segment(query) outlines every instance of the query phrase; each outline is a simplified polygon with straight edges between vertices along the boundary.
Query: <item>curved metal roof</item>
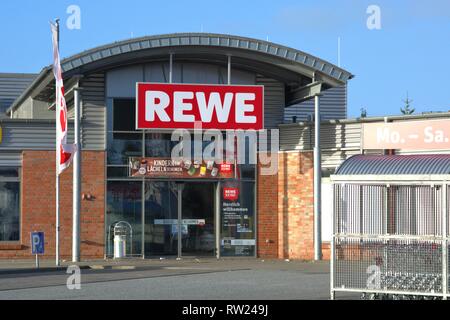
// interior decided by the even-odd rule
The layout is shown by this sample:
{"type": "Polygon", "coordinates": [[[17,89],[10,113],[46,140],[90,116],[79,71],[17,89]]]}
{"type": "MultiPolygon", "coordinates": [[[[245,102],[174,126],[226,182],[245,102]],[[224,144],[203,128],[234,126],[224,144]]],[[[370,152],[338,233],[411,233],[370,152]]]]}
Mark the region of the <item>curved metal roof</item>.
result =
{"type": "Polygon", "coordinates": [[[353,156],[343,162],[336,172],[336,175],[443,175],[450,174],[450,154],[441,154],[439,155],[359,155],[353,156]]]}
{"type": "Polygon", "coordinates": [[[109,44],[91,49],[65,59],[61,63],[63,71],[67,72],[71,70],[96,61],[118,55],[141,51],[151,49],[175,47],[202,47],[236,49],[257,54],[262,54],[295,63],[344,83],[353,77],[351,73],[326,61],[301,51],[291,48],[270,42],[251,38],[222,34],[198,33],[176,33],[171,34],[148,36],[126,40],[109,44]]]}
{"type": "MultiPolygon", "coordinates": [[[[302,76],[311,79],[315,77],[330,87],[346,84],[345,83],[354,76],[347,71],[317,57],[295,49],[266,41],[243,37],[223,34],[197,33],[176,33],[162,35],[148,36],[116,42],[91,49],[72,56],[61,61],[61,64],[65,79],[74,75],[81,74],[134,62],[140,59],[157,59],[166,56],[170,53],[174,53],[175,57],[191,55],[201,57],[207,56],[211,59],[226,55],[232,55],[232,64],[237,66],[257,69],[261,71],[265,70],[273,75],[279,75],[283,72],[290,74],[289,78],[300,80],[302,76]]],[[[53,79],[50,65],[44,68],[35,80],[11,106],[7,112],[16,109],[25,98],[29,96],[31,92],[45,88],[53,79]]],[[[49,92],[53,92],[54,88],[47,88],[49,92]]]]}

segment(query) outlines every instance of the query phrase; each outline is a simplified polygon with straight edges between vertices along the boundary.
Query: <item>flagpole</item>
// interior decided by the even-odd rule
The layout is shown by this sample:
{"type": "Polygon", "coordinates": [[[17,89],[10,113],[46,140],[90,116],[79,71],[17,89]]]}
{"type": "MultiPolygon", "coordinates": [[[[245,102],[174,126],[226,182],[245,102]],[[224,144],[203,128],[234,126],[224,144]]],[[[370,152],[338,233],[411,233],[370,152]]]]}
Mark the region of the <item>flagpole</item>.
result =
{"type": "MultiPolygon", "coordinates": [[[[58,138],[56,139],[56,144],[55,148],[56,152],[56,232],[55,236],[56,240],[56,247],[55,245],[56,252],[55,257],[56,255],[56,266],[60,266],[59,241],[60,222],[59,220],[60,216],[59,211],[59,160],[58,149],[58,145],[60,142],[58,138]]],[[[55,23],[57,28],[57,41],[58,51],[59,49],[59,19],[55,19],[55,23]]],[[[55,122],[56,126],[56,136],[58,137],[58,126],[55,122]]],[[[57,120],[57,111],[55,114],[55,120],[56,122],[57,120]]]]}

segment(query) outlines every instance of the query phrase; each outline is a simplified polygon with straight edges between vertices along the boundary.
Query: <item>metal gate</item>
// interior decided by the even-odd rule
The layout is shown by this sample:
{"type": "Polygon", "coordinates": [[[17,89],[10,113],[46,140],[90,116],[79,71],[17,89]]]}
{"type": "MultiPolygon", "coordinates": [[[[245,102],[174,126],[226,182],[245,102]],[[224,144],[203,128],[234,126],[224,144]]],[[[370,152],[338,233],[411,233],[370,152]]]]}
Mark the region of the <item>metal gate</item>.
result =
{"type": "Polygon", "coordinates": [[[363,298],[391,298],[395,299],[410,298],[446,298],[449,291],[448,270],[449,261],[447,252],[449,248],[449,185],[444,181],[371,182],[334,183],[334,202],[333,233],[331,247],[331,298],[333,299],[337,291],[360,292],[363,298]]]}

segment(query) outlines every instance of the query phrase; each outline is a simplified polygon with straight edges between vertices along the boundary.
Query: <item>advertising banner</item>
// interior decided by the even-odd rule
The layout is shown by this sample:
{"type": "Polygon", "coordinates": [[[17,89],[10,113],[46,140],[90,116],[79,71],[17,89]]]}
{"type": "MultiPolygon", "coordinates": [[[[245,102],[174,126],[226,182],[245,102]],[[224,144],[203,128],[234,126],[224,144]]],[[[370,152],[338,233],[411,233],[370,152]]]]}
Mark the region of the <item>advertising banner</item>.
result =
{"type": "Polygon", "coordinates": [[[131,178],[132,177],[165,178],[188,179],[223,179],[234,178],[234,164],[225,163],[217,164],[213,161],[197,161],[185,160],[187,161],[176,160],[169,158],[162,158],[150,157],[146,158],[134,157],[129,159],[129,170],[131,178]]]}
{"type": "Polygon", "coordinates": [[[391,149],[414,150],[437,150],[450,148],[450,120],[445,120],[409,121],[402,121],[390,123],[363,123],[363,149],[391,149]]]}
{"type": "Polygon", "coordinates": [[[264,87],[259,85],[214,85],[191,84],[136,83],[136,129],[193,129],[196,122],[201,123],[203,129],[234,130],[240,129],[245,130],[249,129],[260,130],[264,127],[263,111],[264,87]]]}
{"type": "Polygon", "coordinates": [[[223,183],[221,202],[221,256],[250,256],[254,255],[255,249],[255,223],[254,186],[254,182],[244,182],[228,181],[223,183]]]}

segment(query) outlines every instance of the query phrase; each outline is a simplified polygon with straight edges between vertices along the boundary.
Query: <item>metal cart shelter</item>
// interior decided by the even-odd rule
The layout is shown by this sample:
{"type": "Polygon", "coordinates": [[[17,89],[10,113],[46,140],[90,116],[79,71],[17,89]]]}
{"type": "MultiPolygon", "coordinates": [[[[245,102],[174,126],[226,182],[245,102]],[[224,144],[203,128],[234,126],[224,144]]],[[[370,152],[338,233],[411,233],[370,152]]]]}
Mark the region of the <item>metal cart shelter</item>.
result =
{"type": "Polygon", "coordinates": [[[450,154],[434,155],[357,155],[346,160],[331,178],[334,190],[333,230],[331,248],[331,299],[335,298],[336,292],[356,292],[366,299],[416,299],[447,298],[449,291],[448,271],[449,229],[450,154]]]}

